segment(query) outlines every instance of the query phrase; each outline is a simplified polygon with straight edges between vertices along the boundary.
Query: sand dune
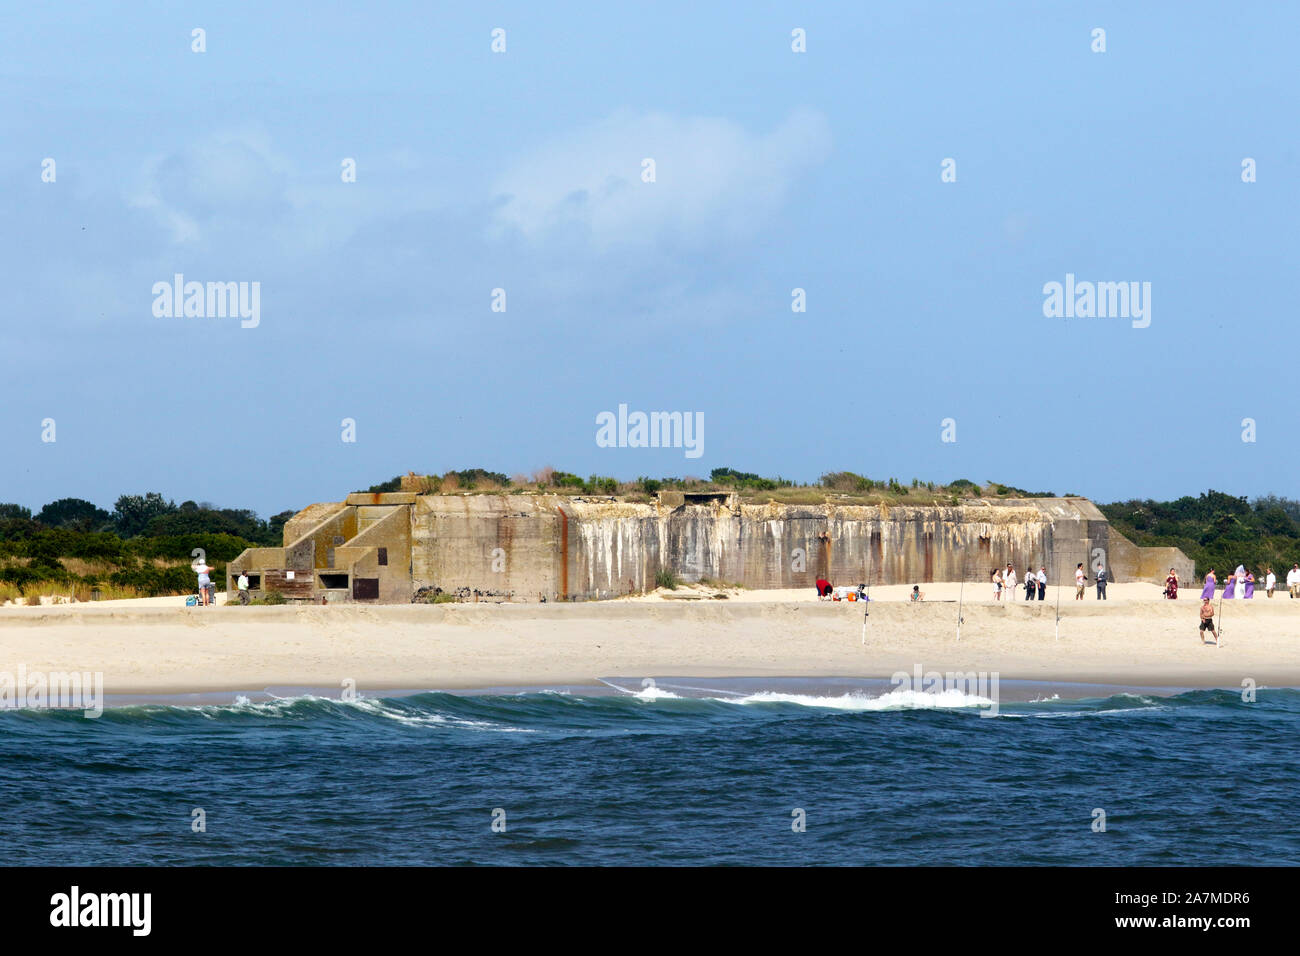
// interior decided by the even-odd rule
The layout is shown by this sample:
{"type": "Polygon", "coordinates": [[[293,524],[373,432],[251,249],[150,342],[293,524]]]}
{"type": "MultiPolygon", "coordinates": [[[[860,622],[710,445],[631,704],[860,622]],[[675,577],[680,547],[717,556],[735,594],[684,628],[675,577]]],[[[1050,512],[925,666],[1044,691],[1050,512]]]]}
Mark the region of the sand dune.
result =
{"type": "Polygon", "coordinates": [[[899,670],[987,670],[1011,678],[1184,687],[1239,687],[1247,677],[1260,685],[1300,685],[1300,603],[1284,595],[1225,603],[1226,639],[1222,648],[1200,645],[1194,592],[1169,603],[1150,585],[1111,585],[1109,602],[1075,602],[1072,587],[1061,595],[1060,641],[1056,640],[1055,601],[995,605],[980,586],[965,586],[961,640],[956,632],[957,584],[931,584],[924,604],[906,604],[907,587],[875,588],[863,646],[861,604],[820,602],[804,592],[743,592],[726,600],[640,599],[585,604],[223,607],[206,609],[118,603],[0,610],[0,670],[101,671],[107,693],[172,693],[260,689],[271,686],[337,687],[352,679],[360,690],[578,684],[609,676],[815,676],[886,677],[899,670]]]}

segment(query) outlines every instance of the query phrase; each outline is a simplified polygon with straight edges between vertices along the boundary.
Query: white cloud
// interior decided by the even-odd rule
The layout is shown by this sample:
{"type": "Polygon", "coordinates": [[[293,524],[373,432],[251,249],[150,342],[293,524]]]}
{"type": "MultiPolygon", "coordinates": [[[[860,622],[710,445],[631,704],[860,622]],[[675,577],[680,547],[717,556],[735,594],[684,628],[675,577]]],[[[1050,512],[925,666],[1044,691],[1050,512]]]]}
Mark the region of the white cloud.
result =
{"type": "Polygon", "coordinates": [[[620,112],[599,123],[548,144],[515,162],[496,182],[494,193],[500,197],[493,222],[498,232],[515,231],[536,242],[556,233],[583,232],[595,248],[677,241],[691,246],[749,237],[782,203],[795,178],[825,160],[831,146],[828,122],[818,113],[796,112],[767,134],[755,134],[726,119],[620,112]],[[655,160],[656,182],[642,182],[642,160],[655,160]]]}
{"type": "Polygon", "coordinates": [[[218,217],[225,219],[254,216],[282,206],[292,167],[288,160],[274,151],[267,135],[259,131],[226,131],[208,137],[193,146],[162,156],[156,156],[146,163],[143,183],[128,199],[129,205],[151,211],[160,223],[171,231],[173,243],[192,243],[203,238],[206,226],[218,217]]]}

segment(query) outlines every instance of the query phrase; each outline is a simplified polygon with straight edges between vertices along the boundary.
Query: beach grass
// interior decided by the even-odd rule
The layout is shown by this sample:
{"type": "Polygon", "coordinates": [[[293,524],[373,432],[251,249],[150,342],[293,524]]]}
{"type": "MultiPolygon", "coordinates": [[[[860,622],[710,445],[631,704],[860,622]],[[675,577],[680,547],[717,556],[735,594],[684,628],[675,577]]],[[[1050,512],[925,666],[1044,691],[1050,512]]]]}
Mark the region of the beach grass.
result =
{"type": "Polygon", "coordinates": [[[680,585],[680,580],[675,572],[667,568],[661,568],[656,573],[656,586],[662,588],[669,590],[676,590],[680,585]]]}

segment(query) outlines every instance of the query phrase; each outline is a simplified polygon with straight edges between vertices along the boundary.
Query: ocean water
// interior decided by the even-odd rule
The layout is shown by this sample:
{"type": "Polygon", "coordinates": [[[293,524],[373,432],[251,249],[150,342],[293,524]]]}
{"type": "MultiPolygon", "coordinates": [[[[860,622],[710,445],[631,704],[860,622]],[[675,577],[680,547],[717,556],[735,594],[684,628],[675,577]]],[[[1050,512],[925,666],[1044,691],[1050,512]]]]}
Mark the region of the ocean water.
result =
{"type": "Polygon", "coordinates": [[[994,718],[980,717],[977,697],[917,695],[868,682],[662,680],[655,689],[419,693],[346,702],[309,696],[196,705],[143,703],[110,708],[97,720],[70,711],[0,711],[0,835],[10,864],[852,865],[889,864],[1251,865],[1300,863],[1300,834],[1294,824],[1299,781],[1300,691],[1262,688],[1252,704],[1233,691],[1201,690],[1162,696],[1137,691],[1089,696],[1079,687],[1025,689],[994,718]],[[194,832],[195,808],[202,808],[206,831],[194,832]],[[1105,812],[1106,832],[1095,832],[1096,809],[1105,812]]]}

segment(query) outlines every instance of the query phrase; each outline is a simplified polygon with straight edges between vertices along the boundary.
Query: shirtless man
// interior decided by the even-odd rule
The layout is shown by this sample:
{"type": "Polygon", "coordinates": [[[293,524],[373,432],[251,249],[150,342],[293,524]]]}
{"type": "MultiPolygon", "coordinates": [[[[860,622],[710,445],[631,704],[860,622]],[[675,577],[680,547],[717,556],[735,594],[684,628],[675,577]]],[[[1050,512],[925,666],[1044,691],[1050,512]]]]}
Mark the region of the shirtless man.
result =
{"type": "Polygon", "coordinates": [[[1203,645],[1208,643],[1204,637],[1204,633],[1208,630],[1215,638],[1214,643],[1218,645],[1218,635],[1214,625],[1214,615],[1215,613],[1213,605],[1209,598],[1202,598],[1202,604],[1200,608],[1200,636],[1203,645]]]}

